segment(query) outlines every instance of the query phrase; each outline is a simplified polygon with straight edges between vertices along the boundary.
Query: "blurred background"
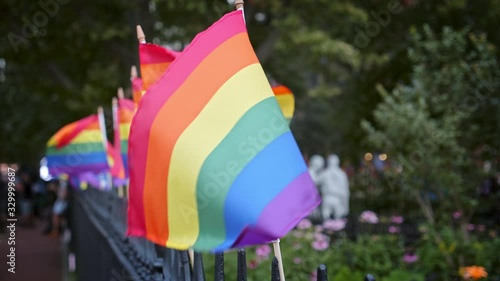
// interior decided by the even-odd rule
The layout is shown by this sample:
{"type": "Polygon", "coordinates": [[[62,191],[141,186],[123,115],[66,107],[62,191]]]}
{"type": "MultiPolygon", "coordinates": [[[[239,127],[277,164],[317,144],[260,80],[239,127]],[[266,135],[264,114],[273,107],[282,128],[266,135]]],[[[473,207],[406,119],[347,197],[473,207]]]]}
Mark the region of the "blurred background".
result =
{"type": "MultiPolygon", "coordinates": [[[[496,0],[374,0],[364,1],[330,0],[245,0],[245,13],[249,36],[259,59],[270,79],[290,88],[295,97],[295,113],[291,123],[291,129],[307,161],[314,155],[338,155],[340,168],[348,177],[348,214],[326,217],[312,215],[310,228],[307,223],[283,240],[284,263],[291,280],[308,280],[320,263],[326,263],[333,280],[361,280],[364,274],[371,273],[383,280],[460,280],[469,279],[500,280],[500,169],[500,50],[500,2],[496,0]],[[315,239],[318,228],[327,238],[315,239]]],[[[55,0],[27,1],[2,0],[0,28],[0,161],[2,169],[1,201],[6,202],[6,168],[16,167],[19,187],[17,200],[31,202],[20,225],[16,233],[40,242],[20,250],[31,256],[40,249],[40,256],[31,260],[18,255],[35,268],[47,254],[56,259],[51,265],[58,278],[67,264],[68,255],[54,254],[53,249],[61,250],[58,240],[51,239],[45,223],[52,223],[50,211],[59,190],[42,165],[47,141],[62,126],[95,112],[103,104],[111,133],[111,101],[118,87],[124,87],[126,96],[131,97],[130,66],[139,64],[135,25],[141,25],[149,41],[181,52],[196,34],[209,26],[234,7],[231,0],[115,0],[103,1],[55,0]]],[[[270,260],[265,248],[249,250],[249,280],[268,279],[270,260]]],[[[6,252],[6,227],[0,230],[2,257],[6,252]]],[[[211,256],[206,258],[206,271],[213,275],[211,256]]],[[[0,277],[10,278],[3,264],[0,277]]],[[[84,270],[76,262],[71,271],[84,270]]],[[[237,268],[226,265],[228,275],[237,268]]],[[[229,256],[227,262],[236,264],[235,257],[229,256]]],[[[66,275],[76,279],[77,273],[66,275]]]]}

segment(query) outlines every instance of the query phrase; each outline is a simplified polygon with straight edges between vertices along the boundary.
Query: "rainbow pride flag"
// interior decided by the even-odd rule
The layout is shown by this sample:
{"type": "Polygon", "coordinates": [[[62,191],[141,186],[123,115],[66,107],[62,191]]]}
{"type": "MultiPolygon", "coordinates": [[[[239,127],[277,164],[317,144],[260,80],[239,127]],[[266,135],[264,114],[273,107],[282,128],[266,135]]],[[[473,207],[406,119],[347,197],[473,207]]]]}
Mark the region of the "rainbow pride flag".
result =
{"type": "Polygon", "coordinates": [[[132,88],[132,93],[133,101],[137,107],[144,93],[143,88],[143,83],[141,78],[137,77],[136,77],[131,80],[132,88]]]}
{"type": "Polygon", "coordinates": [[[128,178],[128,166],[129,168],[128,159],[128,143],[130,127],[136,108],[134,102],[128,99],[118,99],[118,110],[114,119],[118,122],[115,124],[114,141],[114,148],[118,151],[122,161],[124,169],[124,174],[123,178],[128,178]]]}
{"type": "Polygon", "coordinates": [[[110,189],[114,186],[122,185],[126,184],[124,174],[124,170],[123,165],[119,151],[114,148],[112,144],[108,142],[106,151],[108,164],[110,168],[108,172],[108,170],[103,171],[99,173],[91,172],[81,172],[77,174],[74,174],[69,177],[69,180],[72,186],[79,189],[84,190],[91,186],[95,188],[102,189],[110,189]],[[109,175],[113,176],[112,177],[112,181],[109,181],[109,175]]]}
{"type": "Polygon", "coordinates": [[[107,158],[110,169],[110,174],[112,177],[114,186],[126,185],[127,181],[126,174],[123,161],[119,149],[114,147],[111,143],[108,142],[107,147],[106,154],[107,152],[107,158]]]}
{"type": "Polygon", "coordinates": [[[283,114],[287,120],[289,125],[290,124],[294,113],[295,105],[295,101],[294,96],[290,89],[285,86],[281,85],[273,85],[272,89],[279,104],[283,114]]]}
{"type": "Polygon", "coordinates": [[[66,174],[70,176],[86,172],[91,172],[98,173],[109,170],[102,132],[99,123],[98,115],[95,114],[69,124],[60,129],[56,134],[51,137],[47,144],[46,155],[48,169],[51,176],[56,177],[62,174],[66,174]]]}
{"type": "Polygon", "coordinates": [[[162,76],[170,65],[175,59],[179,53],[157,45],[149,43],[141,43],[139,46],[139,50],[140,66],[142,81],[142,87],[143,91],[142,94],[152,85],[156,83],[162,76]]]}
{"type": "Polygon", "coordinates": [[[266,243],[283,236],[320,204],[320,197],[310,177],[307,167],[261,66],[250,43],[241,11],[235,11],[226,15],[204,32],[200,33],[174,62],[161,79],[143,98],[132,123],[129,140],[130,181],[128,219],[128,235],[145,237],[158,244],[177,249],[192,248],[199,251],[223,251],[227,249],[266,243]]]}

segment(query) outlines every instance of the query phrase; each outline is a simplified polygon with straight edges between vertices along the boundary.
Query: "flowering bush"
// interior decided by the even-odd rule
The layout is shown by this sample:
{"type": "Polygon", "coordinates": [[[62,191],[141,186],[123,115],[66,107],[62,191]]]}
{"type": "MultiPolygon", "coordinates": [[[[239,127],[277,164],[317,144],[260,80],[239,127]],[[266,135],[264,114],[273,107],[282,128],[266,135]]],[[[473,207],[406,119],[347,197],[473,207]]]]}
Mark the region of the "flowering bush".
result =
{"type": "MultiPolygon", "coordinates": [[[[381,217],[372,212],[367,212],[363,220],[366,224],[375,225],[372,218],[377,217],[378,225],[382,221],[389,223],[389,227],[384,234],[371,235],[363,234],[355,240],[348,239],[346,234],[347,220],[327,220],[321,225],[313,225],[309,220],[304,220],[281,241],[281,247],[286,279],[292,281],[315,280],[316,268],[323,263],[328,267],[329,280],[342,281],[362,281],[365,274],[370,273],[376,276],[377,280],[390,281],[412,280],[423,281],[426,276],[435,276],[436,280],[456,280],[460,278],[466,280],[488,280],[500,280],[500,257],[497,252],[500,247],[500,239],[495,236],[482,240],[475,239],[469,244],[461,243],[458,232],[450,228],[440,228],[441,243],[437,245],[431,234],[436,230],[427,226],[420,228],[426,231],[417,243],[409,246],[400,232],[400,226],[404,221],[403,217],[395,216],[387,218],[381,217]],[[451,262],[455,265],[451,269],[446,261],[446,255],[451,253],[454,258],[451,262]],[[480,267],[466,267],[474,263],[480,267]]],[[[270,277],[271,259],[273,251],[270,245],[247,248],[248,281],[268,280],[270,277]]],[[[233,251],[225,255],[225,267],[226,277],[229,281],[235,278],[237,267],[236,253],[233,251]]],[[[213,258],[208,254],[205,258],[205,269],[209,277],[213,274],[213,258]]]]}

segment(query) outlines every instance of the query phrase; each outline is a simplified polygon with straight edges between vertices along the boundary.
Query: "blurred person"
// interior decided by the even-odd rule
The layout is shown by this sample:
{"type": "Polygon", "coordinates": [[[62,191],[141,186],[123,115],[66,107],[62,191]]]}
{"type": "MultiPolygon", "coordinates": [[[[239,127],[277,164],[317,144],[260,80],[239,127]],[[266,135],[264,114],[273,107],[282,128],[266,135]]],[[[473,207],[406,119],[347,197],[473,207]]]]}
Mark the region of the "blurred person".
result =
{"type": "Polygon", "coordinates": [[[67,199],[68,195],[67,189],[68,183],[66,179],[60,181],[57,192],[57,199],[54,204],[52,211],[52,230],[49,236],[54,237],[59,237],[63,227],[64,221],[65,216],[68,205],[67,199]]]}
{"type": "Polygon", "coordinates": [[[53,210],[54,205],[57,200],[57,194],[59,185],[59,181],[57,179],[53,179],[46,183],[46,191],[44,195],[42,208],[41,209],[41,218],[46,222],[46,226],[43,232],[44,235],[51,233],[53,228],[52,224],[53,210]]]}
{"type": "Polygon", "coordinates": [[[41,179],[38,179],[37,181],[33,183],[32,187],[33,197],[33,213],[36,218],[42,218],[42,213],[45,202],[45,198],[47,193],[46,186],[45,182],[41,179]]]}
{"type": "Polygon", "coordinates": [[[19,197],[19,207],[21,219],[24,226],[30,227],[34,226],[34,218],[32,196],[32,179],[31,175],[27,172],[21,172],[18,182],[19,197]]]}

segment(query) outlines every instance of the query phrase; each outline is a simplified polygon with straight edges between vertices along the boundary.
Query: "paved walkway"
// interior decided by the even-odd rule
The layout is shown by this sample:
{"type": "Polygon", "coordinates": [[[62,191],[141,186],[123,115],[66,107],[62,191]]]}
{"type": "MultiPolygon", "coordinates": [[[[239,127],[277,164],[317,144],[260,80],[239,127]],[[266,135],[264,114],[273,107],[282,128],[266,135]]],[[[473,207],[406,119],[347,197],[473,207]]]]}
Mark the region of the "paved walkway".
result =
{"type": "Polygon", "coordinates": [[[61,260],[60,239],[50,238],[41,234],[42,229],[42,225],[39,221],[36,227],[32,228],[27,228],[16,225],[15,234],[15,273],[13,274],[7,271],[10,267],[7,263],[11,245],[7,245],[6,235],[0,233],[0,280],[11,281],[61,281],[61,269],[62,265],[61,260]]]}

